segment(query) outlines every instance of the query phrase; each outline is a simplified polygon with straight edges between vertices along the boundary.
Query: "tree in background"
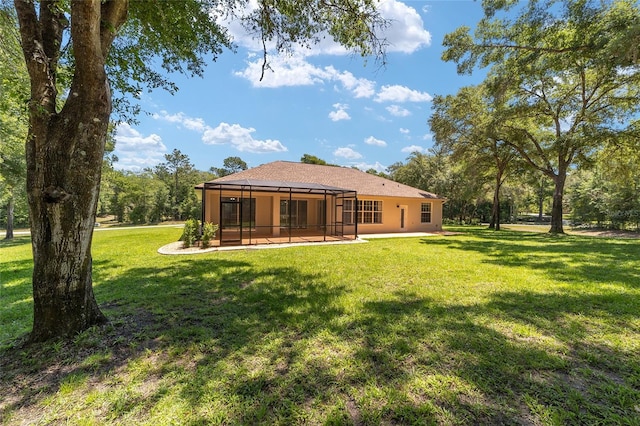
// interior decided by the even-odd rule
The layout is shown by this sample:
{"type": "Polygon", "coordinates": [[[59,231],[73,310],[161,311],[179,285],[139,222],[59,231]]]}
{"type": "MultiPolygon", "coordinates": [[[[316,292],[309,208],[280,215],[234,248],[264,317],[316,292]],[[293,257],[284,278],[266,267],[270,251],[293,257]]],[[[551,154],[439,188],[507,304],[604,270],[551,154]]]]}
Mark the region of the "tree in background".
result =
{"type": "Polygon", "coordinates": [[[330,163],[314,155],[304,153],[300,160],[301,163],[310,164],[324,165],[338,167],[342,167],[338,165],[330,163]]]}
{"type": "Polygon", "coordinates": [[[568,196],[572,206],[572,219],[579,224],[587,224],[595,223],[599,227],[610,227],[616,229],[623,229],[630,226],[640,231],[640,154],[638,149],[631,144],[616,146],[610,146],[598,153],[593,167],[583,169],[574,174],[569,184],[568,196]]]}
{"type": "MultiPolygon", "coordinates": [[[[294,8],[287,2],[260,2],[254,10],[244,16],[247,2],[231,0],[170,1],[78,0],[68,2],[53,0],[14,0],[21,34],[21,44],[31,86],[27,143],[27,182],[34,264],[33,278],[34,318],[31,340],[42,340],[58,336],[67,336],[106,320],[93,296],[91,247],[100,183],[104,149],[113,105],[110,90],[139,97],[141,87],[177,89],[170,80],[152,67],[159,59],[164,70],[201,75],[207,55],[215,57],[231,44],[225,28],[219,24],[221,17],[235,18],[266,45],[275,40],[278,50],[290,50],[295,43],[311,44],[327,33],[342,45],[363,53],[384,56],[384,43],[376,37],[376,30],[384,24],[372,0],[352,0],[345,2],[299,1],[294,8]],[[63,66],[69,73],[69,96],[61,103],[57,84],[63,66]]],[[[122,111],[128,108],[124,97],[116,99],[116,106],[122,111]]]]}
{"type": "Polygon", "coordinates": [[[194,178],[197,172],[187,155],[174,148],[173,153],[164,155],[166,161],[157,165],[154,169],[154,174],[167,186],[170,203],[170,210],[174,220],[182,220],[190,218],[194,210],[193,203],[197,204],[197,199],[195,199],[194,188],[196,182],[194,178]]]}
{"type": "Polygon", "coordinates": [[[27,215],[25,210],[26,204],[25,180],[26,174],[24,139],[27,133],[28,118],[26,103],[29,97],[29,84],[21,54],[20,42],[15,15],[11,9],[0,7],[0,134],[0,205],[5,207],[6,228],[5,239],[12,239],[17,205],[23,223],[27,215]]]}
{"type": "Polygon", "coordinates": [[[328,163],[324,160],[319,158],[319,157],[309,154],[304,153],[300,160],[302,163],[311,164],[324,165],[328,165],[328,163]]]}
{"type": "Polygon", "coordinates": [[[233,157],[228,157],[223,160],[223,167],[221,168],[211,167],[210,171],[215,174],[219,177],[222,177],[245,170],[248,168],[247,164],[241,158],[236,156],[231,156],[233,157]]]}
{"type": "Polygon", "coordinates": [[[492,176],[494,183],[493,198],[489,228],[500,231],[500,196],[501,188],[508,174],[508,169],[512,164],[516,154],[513,148],[504,140],[511,136],[507,130],[502,127],[502,121],[499,117],[498,109],[502,106],[497,98],[491,95],[489,88],[485,85],[462,88],[456,95],[440,96],[435,97],[432,105],[433,113],[429,119],[429,124],[436,142],[436,147],[450,154],[453,162],[475,163],[477,169],[486,171],[487,176],[492,176]]]}
{"type": "Polygon", "coordinates": [[[469,34],[469,28],[462,27],[445,37],[443,59],[457,62],[459,72],[470,72],[478,62],[483,66],[493,65],[491,72],[510,106],[511,116],[505,116],[506,124],[516,136],[508,142],[527,163],[552,179],[555,185],[550,233],[563,233],[563,195],[568,172],[574,165],[589,159],[594,152],[608,143],[622,140],[640,131],[634,118],[640,109],[640,72],[632,64],[637,62],[638,44],[629,43],[627,39],[638,41],[640,13],[637,3],[623,0],[606,2],[572,1],[530,1],[525,7],[519,2],[507,2],[496,0],[484,2],[486,16],[477,26],[474,39],[469,34]],[[509,15],[495,17],[502,8],[510,9],[521,6],[520,14],[513,20],[509,15]]]}

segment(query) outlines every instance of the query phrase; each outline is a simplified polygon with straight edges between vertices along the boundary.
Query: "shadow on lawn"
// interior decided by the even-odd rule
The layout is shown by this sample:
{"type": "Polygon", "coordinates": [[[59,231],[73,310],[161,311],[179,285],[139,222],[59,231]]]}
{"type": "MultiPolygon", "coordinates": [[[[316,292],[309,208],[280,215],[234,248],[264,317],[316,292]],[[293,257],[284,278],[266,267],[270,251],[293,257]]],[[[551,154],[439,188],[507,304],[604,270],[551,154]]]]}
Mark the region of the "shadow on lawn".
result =
{"type": "MultiPolygon", "coordinates": [[[[363,301],[357,312],[347,311],[341,302],[351,291],[346,283],[330,281],[324,272],[304,273],[294,266],[259,266],[248,261],[211,256],[182,258],[160,268],[136,267],[124,270],[109,261],[95,262],[96,299],[109,301],[101,307],[113,321],[109,326],[80,333],[72,343],[56,342],[0,351],[0,388],[5,395],[0,416],[19,410],[28,418],[30,408],[40,418],[44,400],[60,391],[64,384],[80,380],[87,383],[87,389],[103,388],[99,418],[144,420],[175,387],[178,405],[187,404],[188,418],[177,419],[188,424],[226,423],[237,424],[325,422],[331,424],[534,424],[546,420],[564,424],[631,423],[636,416],[640,367],[633,355],[588,340],[588,322],[615,317],[621,323],[638,321],[639,299],[621,300],[617,294],[581,294],[493,293],[486,302],[468,306],[439,304],[427,298],[401,292],[363,301]],[[563,348],[551,348],[535,338],[512,335],[493,325],[489,318],[533,328],[548,339],[559,341],[563,348]],[[580,314],[584,321],[569,320],[567,314],[580,314]]],[[[530,266],[519,236],[460,242],[448,237],[428,244],[449,244],[452,248],[483,251],[491,262],[530,266]],[[502,259],[510,251],[517,251],[511,259],[502,259]]],[[[578,243],[560,240],[556,244],[569,244],[575,259],[581,254],[578,243]]],[[[624,269],[615,276],[617,281],[629,280],[633,272],[624,269]]],[[[605,245],[598,250],[605,256],[618,248],[605,245]]],[[[584,264],[574,273],[588,274],[584,264]]],[[[546,237],[528,236],[535,243],[546,237]]],[[[55,417],[50,423],[62,422],[64,417],[55,417]]],[[[546,267],[554,274],[558,266],[546,267]]]]}
{"type": "MultiPolygon", "coordinates": [[[[561,424],[593,424],[597,423],[630,424],[636,419],[640,394],[640,363],[635,353],[617,350],[606,344],[587,343],[586,330],[578,331],[576,322],[566,320],[567,313],[580,312],[584,319],[591,321],[621,314],[619,321],[637,320],[640,309],[640,300],[628,301],[624,312],[619,311],[621,301],[612,296],[586,296],[525,294],[507,292],[494,294],[486,304],[444,307],[409,294],[397,294],[398,299],[366,303],[364,320],[349,325],[348,329],[360,329],[363,342],[355,357],[366,363],[370,381],[381,383],[394,383],[401,387],[411,383],[408,394],[392,393],[393,399],[381,402],[384,419],[409,424],[437,422],[479,424],[537,424],[543,417],[561,424]],[[502,330],[483,323],[487,317],[534,327],[547,338],[557,339],[567,346],[568,354],[562,349],[554,350],[532,337],[507,335],[502,330]]],[[[382,419],[373,412],[363,413],[367,423],[376,424],[382,419]]]]}
{"type": "MultiPolygon", "coordinates": [[[[327,285],[321,273],[305,274],[292,267],[255,268],[251,263],[233,260],[184,258],[164,268],[133,268],[114,274],[120,266],[104,261],[94,263],[95,294],[98,300],[110,300],[100,308],[112,321],[108,326],[91,329],[77,335],[73,342],[58,341],[40,345],[25,345],[0,351],[0,419],[17,409],[37,409],[42,400],[58,392],[65,383],[78,377],[98,383],[105,377],[127,368],[133,360],[147,358],[154,353],[161,354],[151,374],[160,377],[173,374],[177,376],[190,364],[191,374],[176,380],[188,389],[192,389],[218,373],[216,364],[252,356],[279,339],[285,342],[285,352],[290,360],[300,357],[294,347],[297,339],[316,330],[341,312],[332,302],[345,291],[340,285],[327,285]],[[200,361],[184,361],[193,355],[200,361]]],[[[154,394],[106,407],[110,415],[119,416],[151,406],[162,397],[164,391],[160,389],[154,394]]],[[[224,371],[238,375],[236,389],[240,395],[251,396],[256,387],[247,382],[242,369],[224,371]]],[[[187,391],[184,398],[198,405],[200,397],[187,391]]],[[[249,410],[241,416],[250,419],[253,414],[249,410]]]]}
{"type": "Polygon", "coordinates": [[[449,237],[442,239],[426,239],[421,241],[425,244],[445,246],[452,249],[477,252],[486,256],[484,262],[508,267],[524,267],[543,271],[554,279],[571,283],[619,284],[631,288],[640,288],[640,270],[638,262],[640,258],[640,240],[609,239],[594,237],[558,236],[525,232],[477,230],[464,232],[475,238],[469,239],[466,235],[449,237]]]}

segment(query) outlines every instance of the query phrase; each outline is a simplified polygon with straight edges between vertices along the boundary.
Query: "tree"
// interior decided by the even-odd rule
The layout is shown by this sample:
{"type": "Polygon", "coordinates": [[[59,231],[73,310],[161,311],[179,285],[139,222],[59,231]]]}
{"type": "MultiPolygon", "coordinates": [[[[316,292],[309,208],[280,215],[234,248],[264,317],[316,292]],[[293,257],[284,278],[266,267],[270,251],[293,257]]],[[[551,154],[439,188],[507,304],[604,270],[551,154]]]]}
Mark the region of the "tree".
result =
{"type": "Polygon", "coordinates": [[[579,223],[590,223],[595,222],[597,226],[608,226],[618,229],[633,225],[637,231],[640,227],[640,154],[636,146],[629,144],[606,147],[597,154],[595,164],[591,167],[580,170],[572,176],[572,180],[569,185],[568,195],[571,203],[573,220],[579,223]]]}
{"type": "MultiPolygon", "coordinates": [[[[27,143],[27,181],[34,263],[33,279],[34,319],[31,340],[39,340],[69,335],[106,320],[93,295],[91,247],[105,142],[113,105],[111,90],[138,96],[142,84],[176,90],[175,85],[152,67],[159,57],[164,70],[201,75],[207,55],[216,56],[231,43],[218,15],[234,16],[264,43],[266,64],[266,46],[274,40],[278,50],[292,49],[294,44],[312,44],[326,33],[348,48],[383,57],[385,45],[375,34],[384,23],[371,0],[350,0],[342,2],[322,2],[302,0],[293,8],[289,2],[260,2],[254,10],[244,16],[246,2],[240,0],[158,1],[154,2],[117,0],[14,0],[21,34],[21,44],[31,86],[27,143]],[[69,73],[68,97],[61,103],[57,84],[63,68],[69,73]]],[[[122,112],[128,110],[124,98],[116,98],[116,106],[122,112]]]]}
{"type": "Polygon", "coordinates": [[[213,173],[220,177],[226,176],[240,171],[247,170],[248,166],[241,158],[236,156],[231,156],[233,157],[228,157],[223,160],[223,168],[217,168],[213,167],[209,170],[213,173]]]}
{"type": "Polygon", "coordinates": [[[503,129],[496,110],[501,107],[500,102],[495,96],[491,96],[490,91],[486,85],[462,88],[456,95],[440,96],[435,97],[432,104],[433,114],[428,121],[436,142],[436,146],[451,154],[453,161],[474,162],[481,169],[493,174],[494,185],[490,229],[500,230],[500,190],[507,176],[508,168],[514,160],[515,152],[509,144],[504,139],[510,137],[509,133],[503,129]]]}
{"type": "Polygon", "coordinates": [[[0,39],[2,43],[0,50],[0,104],[0,204],[6,207],[6,230],[5,239],[13,239],[14,221],[16,204],[21,204],[22,199],[26,198],[25,187],[24,183],[26,172],[24,145],[24,138],[27,132],[27,114],[25,103],[29,96],[29,85],[23,63],[20,58],[21,52],[15,17],[11,10],[0,7],[0,39]]]}
{"type": "Polygon", "coordinates": [[[638,133],[638,125],[631,120],[640,109],[640,74],[637,67],[626,67],[637,54],[637,45],[630,45],[620,39],[618,29],[628,27],[633,29],[623,31],[637,41],[640,12],[636,3],[622,0],[610,2],[590,2],[577,0],[565,2],[531,1],[515,20],[507,18],[493,19],[498,7],[519,3],[511,2],[487,1],[487,17],[480,22],[475,32],[476,42],[470,37],[468,28],[461,28],[445,37],[443,59],[456,61],[460,72],[469,72],[478,61],[483,65],[493,64],[492,74],[499,83],[497,87],[508,100],[510,112],[502,118],[515,136],[508,142],[528,164],[552,179],[555,185],[550,233],[563,233],[563,194],[568,171],[576,164],[587,160],[595,151],[606,143],[638,133]]]}
{"type": "Polygon", "coordinates": [[[166,161],[156,166],[154,172],[157,177],[167,185],[171,202],[171,210],[174,220],[180,220],[187,219],[185,212],[193,210],[189,207],[190,195],[194,192],[193,187],[198,183],[195,175],[197,172],[187,155],[174,148],[173,153],[164,155],[166,161]]]}
{"type": "Polygon", "coordinates": [[[328,165],[328,163],[324,160],[319,158],[319,157],[309,154],[304,153],[300,160],[302,163],[311,164],[324,165],[328,165]]]}

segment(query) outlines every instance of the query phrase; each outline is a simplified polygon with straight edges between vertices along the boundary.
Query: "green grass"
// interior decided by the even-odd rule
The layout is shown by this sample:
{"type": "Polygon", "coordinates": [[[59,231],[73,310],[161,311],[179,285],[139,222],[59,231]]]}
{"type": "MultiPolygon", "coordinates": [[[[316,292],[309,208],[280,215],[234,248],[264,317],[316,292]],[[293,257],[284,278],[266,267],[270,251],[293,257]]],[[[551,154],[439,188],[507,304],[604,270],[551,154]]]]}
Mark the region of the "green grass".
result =
{"type": "Polygon", "coordinates": [[[640,240],[594,238],[460,228],[460,235],[377,240],[364,244],[239,251],[168,257],[156,254],[157,248],[180,237],[180,229],[160,228],[97,232],[94,241],[94,280],[96,297],[111,324],[79,333],[73,340],[34,345],[22,343],[31,326],[30,247],[28,238],[0,244],[0,422],[7,424],[254,424],[640,424],[640,240]]]}

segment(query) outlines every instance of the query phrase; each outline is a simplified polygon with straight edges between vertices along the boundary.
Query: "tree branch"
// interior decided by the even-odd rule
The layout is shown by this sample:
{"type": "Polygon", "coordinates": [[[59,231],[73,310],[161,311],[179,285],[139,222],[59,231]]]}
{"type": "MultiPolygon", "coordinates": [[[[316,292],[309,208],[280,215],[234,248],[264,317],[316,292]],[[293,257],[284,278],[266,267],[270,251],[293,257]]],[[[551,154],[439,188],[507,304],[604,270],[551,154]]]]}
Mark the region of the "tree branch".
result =
{"type": "Polygon", "coordinates": [[[106,61],[107,57],[112,44],[120,28],[125,22],[128,16],[129,0],[106,0],[101,7],[101,31],[100,35],[101,41],[101,49],[103,57],[106,61]]]}
{"type": "Polygon", "coordinates": [[[543,47],[527,46],[507,44],[479,44],[478,47],[485,49],[501,49],[522,50],[531,52],[542,53],[564,53],[580,51],[586,51],[593,48],[593,46],[585,45],[562,48],[551,48],[543,47]]]}

